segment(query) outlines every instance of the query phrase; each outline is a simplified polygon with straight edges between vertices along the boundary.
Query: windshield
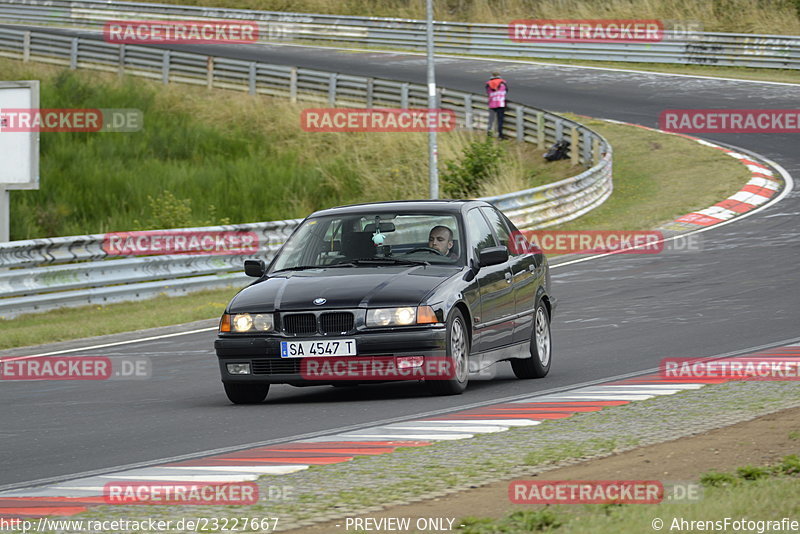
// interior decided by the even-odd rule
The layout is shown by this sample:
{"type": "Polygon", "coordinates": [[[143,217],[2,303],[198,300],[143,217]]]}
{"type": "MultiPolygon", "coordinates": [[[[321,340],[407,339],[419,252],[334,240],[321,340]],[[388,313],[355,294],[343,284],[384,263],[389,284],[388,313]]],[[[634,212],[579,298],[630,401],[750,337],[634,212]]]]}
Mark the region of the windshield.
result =
{"type": "Polygon", "coordinates": [[[439,264],[464,265],[461,249],[461,233],[456,215],[428,214],[367,213],[313,218],[306,220],[284,245],[274,262],[270,272],[283,270],[333,266],[383,265],[404,264],[439,264]]]}

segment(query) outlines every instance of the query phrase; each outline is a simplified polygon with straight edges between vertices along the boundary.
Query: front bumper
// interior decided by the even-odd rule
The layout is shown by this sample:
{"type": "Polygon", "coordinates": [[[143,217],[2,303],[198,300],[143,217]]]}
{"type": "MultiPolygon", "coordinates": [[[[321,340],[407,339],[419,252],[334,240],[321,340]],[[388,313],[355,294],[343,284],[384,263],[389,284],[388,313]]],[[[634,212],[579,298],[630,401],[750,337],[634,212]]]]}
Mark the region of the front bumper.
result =
{"type": "MultiPolygon", "coordinates": [[[[221,378],[224,383],[292,384],[297,386],[347,383],[376,382],[375,378],[362,380],[356,375],[347,375],[335,380],[331,375],[310,375],[307,366],[310,358],[282,358],[280,354],[280,342],[302,340],[328,340],[340,338],[355,339],[357,356],[347,357],[334,357],[338,361],[352,359],[360,362],[373,360],[382,364],[400,357],[420,356],[426,359],[445,357],[446,331],[444,324],[430,327],[378,332],[359,332],[352,335],[298,337],[281,335],[265,337],[235,335],[219,336],[214,344],[220,367],[221,378]],[[250,363],[251,375],[230,374],[226,368],[229,363],[250,363]],[[310,379],[309,376],[323,376],[319,379],[310,379]]],[[[319,362],[326,358],[313,358],[319,362]]]]}

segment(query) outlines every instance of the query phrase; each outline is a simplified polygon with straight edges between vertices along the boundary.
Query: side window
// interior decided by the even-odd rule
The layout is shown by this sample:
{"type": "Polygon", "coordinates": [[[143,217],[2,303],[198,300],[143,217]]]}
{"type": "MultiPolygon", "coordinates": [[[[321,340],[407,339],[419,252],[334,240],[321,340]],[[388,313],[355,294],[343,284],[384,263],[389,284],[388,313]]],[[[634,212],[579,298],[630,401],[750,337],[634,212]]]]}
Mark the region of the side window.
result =
{"type": "Polygon", "coordinates": [[[471,245],[477,253],[485,248],[497,246],[490,227],[477,208],[469,211],[467,215],[467,224],[471,245]]]}
{"type": "Polygon", "coordinates": [[[530,233],[528,236],[517,228],[513,222],[504,214],[500,211],[500,215],[506,226],[511,231],[511,243],[509,247],[509,254],[516,256],[536,252],[537,248],[533,243],[529,241],[530,233]]]}
{"type": "Polygon", "coordinates": [[[480,209],[489,221],[500,243],[500,245],[505,246],[509,249],[510,254],[514,248],[509,246],[510,232],[502,218],[501,214],[494,209],[485,207],[480,209]]]}

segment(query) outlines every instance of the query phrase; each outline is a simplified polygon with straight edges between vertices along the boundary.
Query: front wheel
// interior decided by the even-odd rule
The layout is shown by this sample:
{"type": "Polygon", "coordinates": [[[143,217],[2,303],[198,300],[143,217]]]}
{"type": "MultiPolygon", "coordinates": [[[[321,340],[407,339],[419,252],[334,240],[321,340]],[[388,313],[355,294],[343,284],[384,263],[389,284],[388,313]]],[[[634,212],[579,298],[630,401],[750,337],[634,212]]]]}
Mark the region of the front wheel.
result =
{"type": "Polygon", "coordinates": [[[470,344],[466,323],[462,313],[456,308],[450,315],[447,322],[446,356],[448,364],[453,371],[451,379],[427,379],[426,383],[428,390],[435,395],[452,395],[461,394],[466,388],[468,384],[470,344]]]}
{"type": "Polygon", "coordinates": [[[551,343],[551,336],[549,320],[549,314],[546,307],[542,301],[539,302],[534,313],[534,319],[533,330],[530,349],[531,357],[523,359],[510,359],[512,368],[516,377],[522,379],[541,378],[547,375],[550,369],[552,348],[551,343]]]}
{"type": "Polygon", "coordinates": [[[256,404],[264,401],[268,394],[270,385],[268,384],[242,384],[224,383],[225,393],[230,401],[235,404],[256,404]]]}

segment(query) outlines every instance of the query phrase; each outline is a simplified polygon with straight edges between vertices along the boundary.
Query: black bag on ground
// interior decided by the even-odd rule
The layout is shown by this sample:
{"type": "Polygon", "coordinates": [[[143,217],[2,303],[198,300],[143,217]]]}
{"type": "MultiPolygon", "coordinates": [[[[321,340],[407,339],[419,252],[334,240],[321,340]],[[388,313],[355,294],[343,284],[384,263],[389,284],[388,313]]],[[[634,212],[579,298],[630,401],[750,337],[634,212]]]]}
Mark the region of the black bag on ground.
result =
{"type": "Polygon", "coordinates": [[[562,140],[557,142],[544,154],[544,158],[549,161],[554,161],[568,158],[567,152],[570,145],[570,141],[562,140]]]}

